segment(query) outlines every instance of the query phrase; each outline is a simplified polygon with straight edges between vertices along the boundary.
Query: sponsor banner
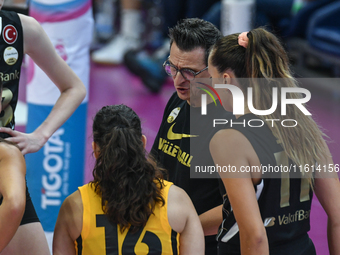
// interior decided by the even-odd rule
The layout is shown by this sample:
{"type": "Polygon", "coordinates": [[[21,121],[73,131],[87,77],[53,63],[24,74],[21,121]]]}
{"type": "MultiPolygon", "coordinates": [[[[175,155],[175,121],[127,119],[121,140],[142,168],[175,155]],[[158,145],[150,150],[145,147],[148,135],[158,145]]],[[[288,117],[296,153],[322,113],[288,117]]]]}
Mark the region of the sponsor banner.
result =
{"type": "MultiPolygon", "coordinates": [[[[71,117],[52,136],[40,151],[26,156],[27,170],[27,184],[33,200],[34,205],[45,232],[53,232],[60,206],[66,197],[76,191],[79,186],[83,185],[83,181],[85,146],[85,140],[88,94],[82,103],[71,117]]],[[[30,4],[31,16],[40,22],[44,21],[38,17],[48,17],[41,25],[51,41],[57,52],[83,82],[88,92],[90,66],[89,49],[92,38],[93,20],[90,0],[84,0],[70,1],[56,0],[53,7],[45,5],[48,1],[35,1],[30,4]]],[[[26,133],[33,132],[47,117],[60,95],[60,91],[44,72],[27,57],[27,89],[28,119],[26,127],[26,133]]],[[[15,52],[11,49],[7,49],[8,63],[14,62],[15,52]]],[[[13,32],[9,29],[8,40],[13,39],[13,32]]]]}
{"type": "MultiPolygon", "coordinates": [[[[36,210],[45,231],[53,231],[60,207],[66,197],[76,191],[79,186],[83,185],[84,160],[85,148],[86,124],[87,102],[80,105],[73,115],[53,134],[41,150],[35,153],[26,155],[27,171],[27,184],[36,210]]],[[[28,103],[28,122],[26,128],[27,133],[33,132],[46,118],[52,109],[52,106],[37,105],[28,103]]]]}
{"type": "MultiPolygon", "coordinates": [[[[76,19],[63,22],[50,23],[48,22],[40,24],[49,37],[57,52],[60,56],[72,69],[82,81],[88,91],[90,67],[90,62],[89,49],[92,39],[93,17],[90,9],[86,14],[76,19]],[[84,28],[88,32],[84,33],[84,28]]],[[[27,102],[43,105],[54,105],[60,95],[59,90],[47,76],[30,58],[26,56],[27,67],[27,102]]],[[[88,102],[88,95],[87,95],[83,102],[88,102]]]]}
{"type": "Polygon", "coordinates": [[[73,20],[83,16],[87,12],[92,8],[92,0],[31,0],[29,6],[29,12],[30,16],[34,17],[37,21],[41,23],[48,22],[63,22],[73,20]]]}

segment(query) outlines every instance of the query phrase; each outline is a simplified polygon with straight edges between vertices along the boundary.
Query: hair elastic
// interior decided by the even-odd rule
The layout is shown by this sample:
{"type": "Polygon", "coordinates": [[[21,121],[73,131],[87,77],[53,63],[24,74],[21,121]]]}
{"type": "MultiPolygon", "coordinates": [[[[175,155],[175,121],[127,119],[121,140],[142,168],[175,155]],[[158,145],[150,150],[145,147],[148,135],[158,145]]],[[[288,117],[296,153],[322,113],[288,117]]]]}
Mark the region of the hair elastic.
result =
{"type": "Polygon", "coordinates": [[[246,32],[242,32],[238,37],[238,43],[239,45],[245,47],[243,48],[247,48],[249,41],[249,39],[247,35],[248,35],[248,31],[246,32]]]}

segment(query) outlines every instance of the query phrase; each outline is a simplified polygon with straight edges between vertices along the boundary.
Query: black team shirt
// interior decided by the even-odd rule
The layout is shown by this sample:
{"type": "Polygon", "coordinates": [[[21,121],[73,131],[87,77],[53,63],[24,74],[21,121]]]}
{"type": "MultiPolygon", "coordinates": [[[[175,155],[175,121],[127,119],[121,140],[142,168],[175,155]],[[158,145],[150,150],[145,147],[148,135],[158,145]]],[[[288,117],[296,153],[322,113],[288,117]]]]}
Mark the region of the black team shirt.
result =
{"type": "MultiPolygon", "coordinates": [[[[186,101],[180,99],[175,92],[169,100],[166,106],[161,124],[153,145],[151,152],[160,165],[168,171],[168,179],[176,185],[185,190],[191,199],[199,215],[223,203],[218,178],[190,178],[190,168],[195,170],[195,166],[215,166],[209,150],[209,144],[212,137],[220,128],[226,128],[226,126],[220,125],[213,129],[213,118],[234,119],[233,114],[225,111],[218,101],[216,106],[213,102],[207,106],[207,115],[202,116],[200,107],[195,108],[190,106],[186,101]],[[195,151],[195,156],[190,152],[195,151]],[[190,147],[195,148],[190,151],[190,147]]],[[[214,236],[206,237],[206,254],[216,254],[217,243],[214,236]]]]}
{"type": "MultiPolygon", "coordinates": [[[[21,71],[21,67],[23,59],[23,34],[21,22],[18,15],[14,12],[5,11],[1,10],[0,13],[0,29],[1,33],[0,38],[0,76],[3,82],[2,103],[2,111],[0,114],[0,126],[14,129],[15,125],[14,113],[18,99],[19,82],[21,71]]],[[[5,138],[9,136],[4,133],[0,133],[0,137],[5,138]]]]}

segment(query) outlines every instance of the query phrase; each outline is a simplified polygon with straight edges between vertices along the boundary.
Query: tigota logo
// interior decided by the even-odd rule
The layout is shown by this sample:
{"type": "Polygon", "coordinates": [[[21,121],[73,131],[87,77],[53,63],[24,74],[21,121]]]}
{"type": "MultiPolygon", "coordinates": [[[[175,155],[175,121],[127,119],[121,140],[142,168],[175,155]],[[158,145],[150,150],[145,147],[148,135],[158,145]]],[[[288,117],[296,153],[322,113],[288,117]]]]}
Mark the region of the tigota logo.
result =
{"type": "Polygon", "coordinates": [[[45,210],[49,206],[60,206],[62,201],[61,200],[62,194],[61,190],[63,183],[63,177],[61,173],[64,166],[63,163],[63,159],[61,155],[64,151],[65,147],[64,146],[65,143],[62,139],[62,135],[64,135],[65,130],[62,128],[56,131],[47,142],[44,146],[43,150],[44,154],[43,164],[44,174],[41,179],[42,183],[41,204],[41,208],[45,210]]]}

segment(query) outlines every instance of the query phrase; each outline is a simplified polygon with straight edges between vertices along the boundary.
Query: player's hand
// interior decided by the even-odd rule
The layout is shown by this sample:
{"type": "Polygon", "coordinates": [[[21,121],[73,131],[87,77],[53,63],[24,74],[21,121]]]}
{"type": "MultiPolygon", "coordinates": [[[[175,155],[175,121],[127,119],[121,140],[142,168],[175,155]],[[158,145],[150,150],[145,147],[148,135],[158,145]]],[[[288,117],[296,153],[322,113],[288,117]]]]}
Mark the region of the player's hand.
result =
{"type": "Polygon", "coordinates": [[[9,128],[4,127],[0,127],[0,132],[9,134],[11,137],[6,138],[5,140],[15,143],[19,148],[21,151],[23,155],[36,152],[42,148],[46,141],[45,141],[43,137],[39,136],[33,132],[29,134],[20,132],[9,128]]]}

